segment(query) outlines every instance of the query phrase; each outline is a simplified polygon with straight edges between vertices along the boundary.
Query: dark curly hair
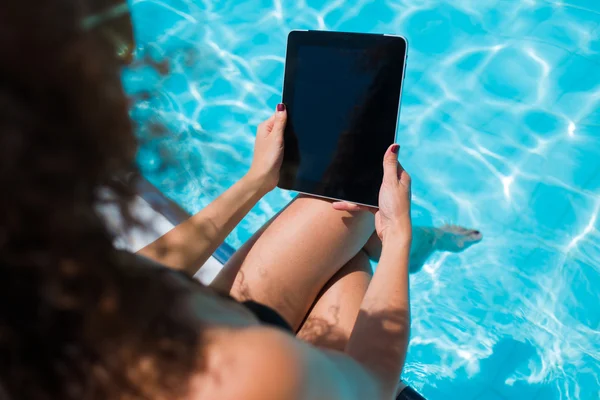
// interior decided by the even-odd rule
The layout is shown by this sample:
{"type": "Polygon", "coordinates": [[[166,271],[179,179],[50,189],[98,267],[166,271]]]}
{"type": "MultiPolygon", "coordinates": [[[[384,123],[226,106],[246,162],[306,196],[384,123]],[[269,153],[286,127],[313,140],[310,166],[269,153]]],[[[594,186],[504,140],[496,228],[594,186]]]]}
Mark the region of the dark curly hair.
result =
{"type": "MultiPolygon", "coordinates": [[[[116,0],[2,0],[0,4],[0,244],[0,398],[21,399],[99,399],[176,398],[185,395],[188,379],[200,366],[198,326],[171,311],[180,297],[176,290],[114,249],[113,238],[96,210],[100,202],[115,201],[127,221],[132,221],[127,210],[134,191],[115,178],[135,170],[136,139],[128,111],[129,103],[120,81],[120,61],[114,35],[101,19],[118,5],[116,0]]],[[[131,23],[122,16],[112,21],[121,29],[131,23]]]]}

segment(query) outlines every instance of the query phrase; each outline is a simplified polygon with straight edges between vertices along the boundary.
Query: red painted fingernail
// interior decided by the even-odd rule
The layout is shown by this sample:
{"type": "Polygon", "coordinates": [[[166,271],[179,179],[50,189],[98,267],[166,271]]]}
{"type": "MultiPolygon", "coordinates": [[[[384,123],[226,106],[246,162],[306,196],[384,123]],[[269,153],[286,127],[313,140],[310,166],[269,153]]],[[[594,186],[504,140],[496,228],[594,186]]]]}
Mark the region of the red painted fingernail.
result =
{"type": "Polygon", "coordinates": [[[280,112],[286,111],[285,110],[286,108],[284,104],[283,103],[279,103],[277,106],[277,111],[280,112]]]}
{"type": "Polygon", "coordinates": [[[392,153],[397,154],[398,154],[400,146],[401,145],[396,144],[394,145],[393,145],[391,149],[392,153]]]}

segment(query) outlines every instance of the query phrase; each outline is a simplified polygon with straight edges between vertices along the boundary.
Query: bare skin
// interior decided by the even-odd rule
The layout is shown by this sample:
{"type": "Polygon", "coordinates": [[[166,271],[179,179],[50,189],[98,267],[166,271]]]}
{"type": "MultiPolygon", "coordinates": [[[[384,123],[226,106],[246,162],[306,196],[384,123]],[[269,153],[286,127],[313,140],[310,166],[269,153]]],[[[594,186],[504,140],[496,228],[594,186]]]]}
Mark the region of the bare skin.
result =
{"type": "Polygon", "coordinates": [[[344,351],[347,345],[358,315],[363,300],[373,274],[367,254],[362,250],[336,273],[321,291],[297,334],[297,337],[318,347],[340,351],[344,351]]]}
{"type": "Polygon", "coordinates": [[[297,330],[320,292],[330,279],[358,254],[364,246],[374,230],[374,218],[371,213],[364,211],[354,213],[340,212],[333,209],[330,201],[302,196],[296,199],[265,228],[260,231],[233,256],[211,286],[227,291],[231,275],[236,275],[230,293],[239,300],[251,299],[274,308],[297,330]]]}
{"type": "MultiPolygon", "coordinates": [[[[333,209],[330,202],[301,195],[264,226],[243,246],[233,256],[211,286],[219,291],[230,291],[233,296],[240,300],[252,299],[272,307],[282,314],[298,332],[296,337],[321,349],[345,352],[372,277],[370,259],[379,260],[382,250],[382,242],[374,231],[372,215],[365,211],[341,212],[333,209]],[[340,268],[339,264],[359,248],[357,252],[340,268]]],[[[417,270],[433,251],[460,251],[481,240],[481,233],[452,225],[439,228],[414,228],[418,237],[412,249],[418,261],[410,268],[417,270]]],[[[239,352],[248,352],[246,343],[239,352]]],[[[282,374],[279,368],[270,374],[282,374]]],[[[256,398],[266,394],[260,391],[256,398]]]]}
{"type": "MultiPolygon", "coordinates": [[[[411,248],[409,271],[414,274],[419,271],[430,256],[436,251],[457,253],[461,252],[478,243],[482,240],[483,236],[479,231],[454,225],[445,225],[438,228],[417,226],[413,227],[413,240],[411,248]]],[[[381,254],[382,247],[381,241],[375,233],[374,233],[368,241],[364,248],[370,259],[378,263],[381,254]]]]}
{"type": "MultiPolygon", "coordinates": [[[[338,399],[393,398],[404,362],[408,343],[410,318],[408,288],[409,258],[412,239],[412,225],[410,219],[410,178],[397,161],[398,145],[393,145],[386,152],[383,164],[385,175],[381,188],[379,211],[345,203],[336,203],[304,196],[298,197],[261,229],[237,251],[211,285],[212,289],[228,293],[240,300],[252,299],[276,310],[288,321],[297,333],[297,338],[282,331],[260,325],[254,316],[239,304],[216,296],[208,289],[190,292],[188,308],[203,326],[205,368],[190,382],[190,398],[249,399],[338,399]],[[368,255],[379,257],[378,271],[372,276],[368,255]]],[[[281,110],[259,128],[253,164],[249,174],[209,206],[141,251],[142,255],[192,275],[237,223],[277,181],[281,162],[282,138],[286,114],[281,110]]]]}

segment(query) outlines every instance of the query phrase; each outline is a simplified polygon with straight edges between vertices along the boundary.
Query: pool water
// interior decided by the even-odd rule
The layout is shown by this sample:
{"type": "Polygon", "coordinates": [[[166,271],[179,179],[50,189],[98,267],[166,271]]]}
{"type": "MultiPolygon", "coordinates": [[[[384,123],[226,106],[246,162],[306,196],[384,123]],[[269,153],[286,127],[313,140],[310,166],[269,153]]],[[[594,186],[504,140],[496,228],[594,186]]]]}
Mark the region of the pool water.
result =
{"type": "MultiPolygon", "coordinates": [[[[435,252],[411,278],[413,316],[411,344],[403,378],[430,400],[453,399],[600,399],[600,83],[600,0],[398,0],[376,1],[311,0],[132,0],[139,53],[170,60],[172,71],[164,78],[144,68],[124,76],[129,92],[155,87],[154,96],[138,104],[132,115],[142,122],[153,118],[168,126],[171,133],[151,137],[144,131],[138,160],[146,177],[190,212],[198,211],[244,174],[250,164],[255,126],[269,115],[280,100],[287,33],[293,29],[320,29],[401,34],[408,38],[410,45],[398,138],[402,145],[401,160],[414,179],[414,224],[427,227],[453,224],[479,229],[485,238],[462,253],[435,252]]],[[[236,248],[293,196],[277,189],[261,201],[226,240],[236,248]]]]}

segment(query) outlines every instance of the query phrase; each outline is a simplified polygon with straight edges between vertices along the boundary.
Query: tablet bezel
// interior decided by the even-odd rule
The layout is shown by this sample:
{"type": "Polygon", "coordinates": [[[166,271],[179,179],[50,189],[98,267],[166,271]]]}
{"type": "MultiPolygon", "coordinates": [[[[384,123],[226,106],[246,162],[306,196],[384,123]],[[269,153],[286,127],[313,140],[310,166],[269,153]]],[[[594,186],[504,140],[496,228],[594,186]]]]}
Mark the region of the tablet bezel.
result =
{"type": "MultiPolygon", "coordinates": [[[[294,30],[289,33],[286,50],[284,79],[283,86],[282,102],[287,105],[293,96],[295,87],[295,83],[292,78],[295,73],[297,53],[300,46],[312,45],[321,47],[346,48],[351,48],[358,49],[381,45],[385,45],[396,41],[403,46],[404,56],[402,67],[402,76],[400,83],[398,105],[394,135],[390,145],[396,140],[400,114],[402,93],[405,76],[408,48],[408,42],[405,37],[397,35],[383,34],[354,33],[306,30],[294,30]]],[[[351,201],[347,199],[342,199],[309,192],[305,192],[292,187],[285,186],[280,178],[278,185],[279,188],[330,200],[351,201]]],[[[378,204],[366,204],[353,201],[354,203],[371,207],[378,207],[378,204]]]]}

